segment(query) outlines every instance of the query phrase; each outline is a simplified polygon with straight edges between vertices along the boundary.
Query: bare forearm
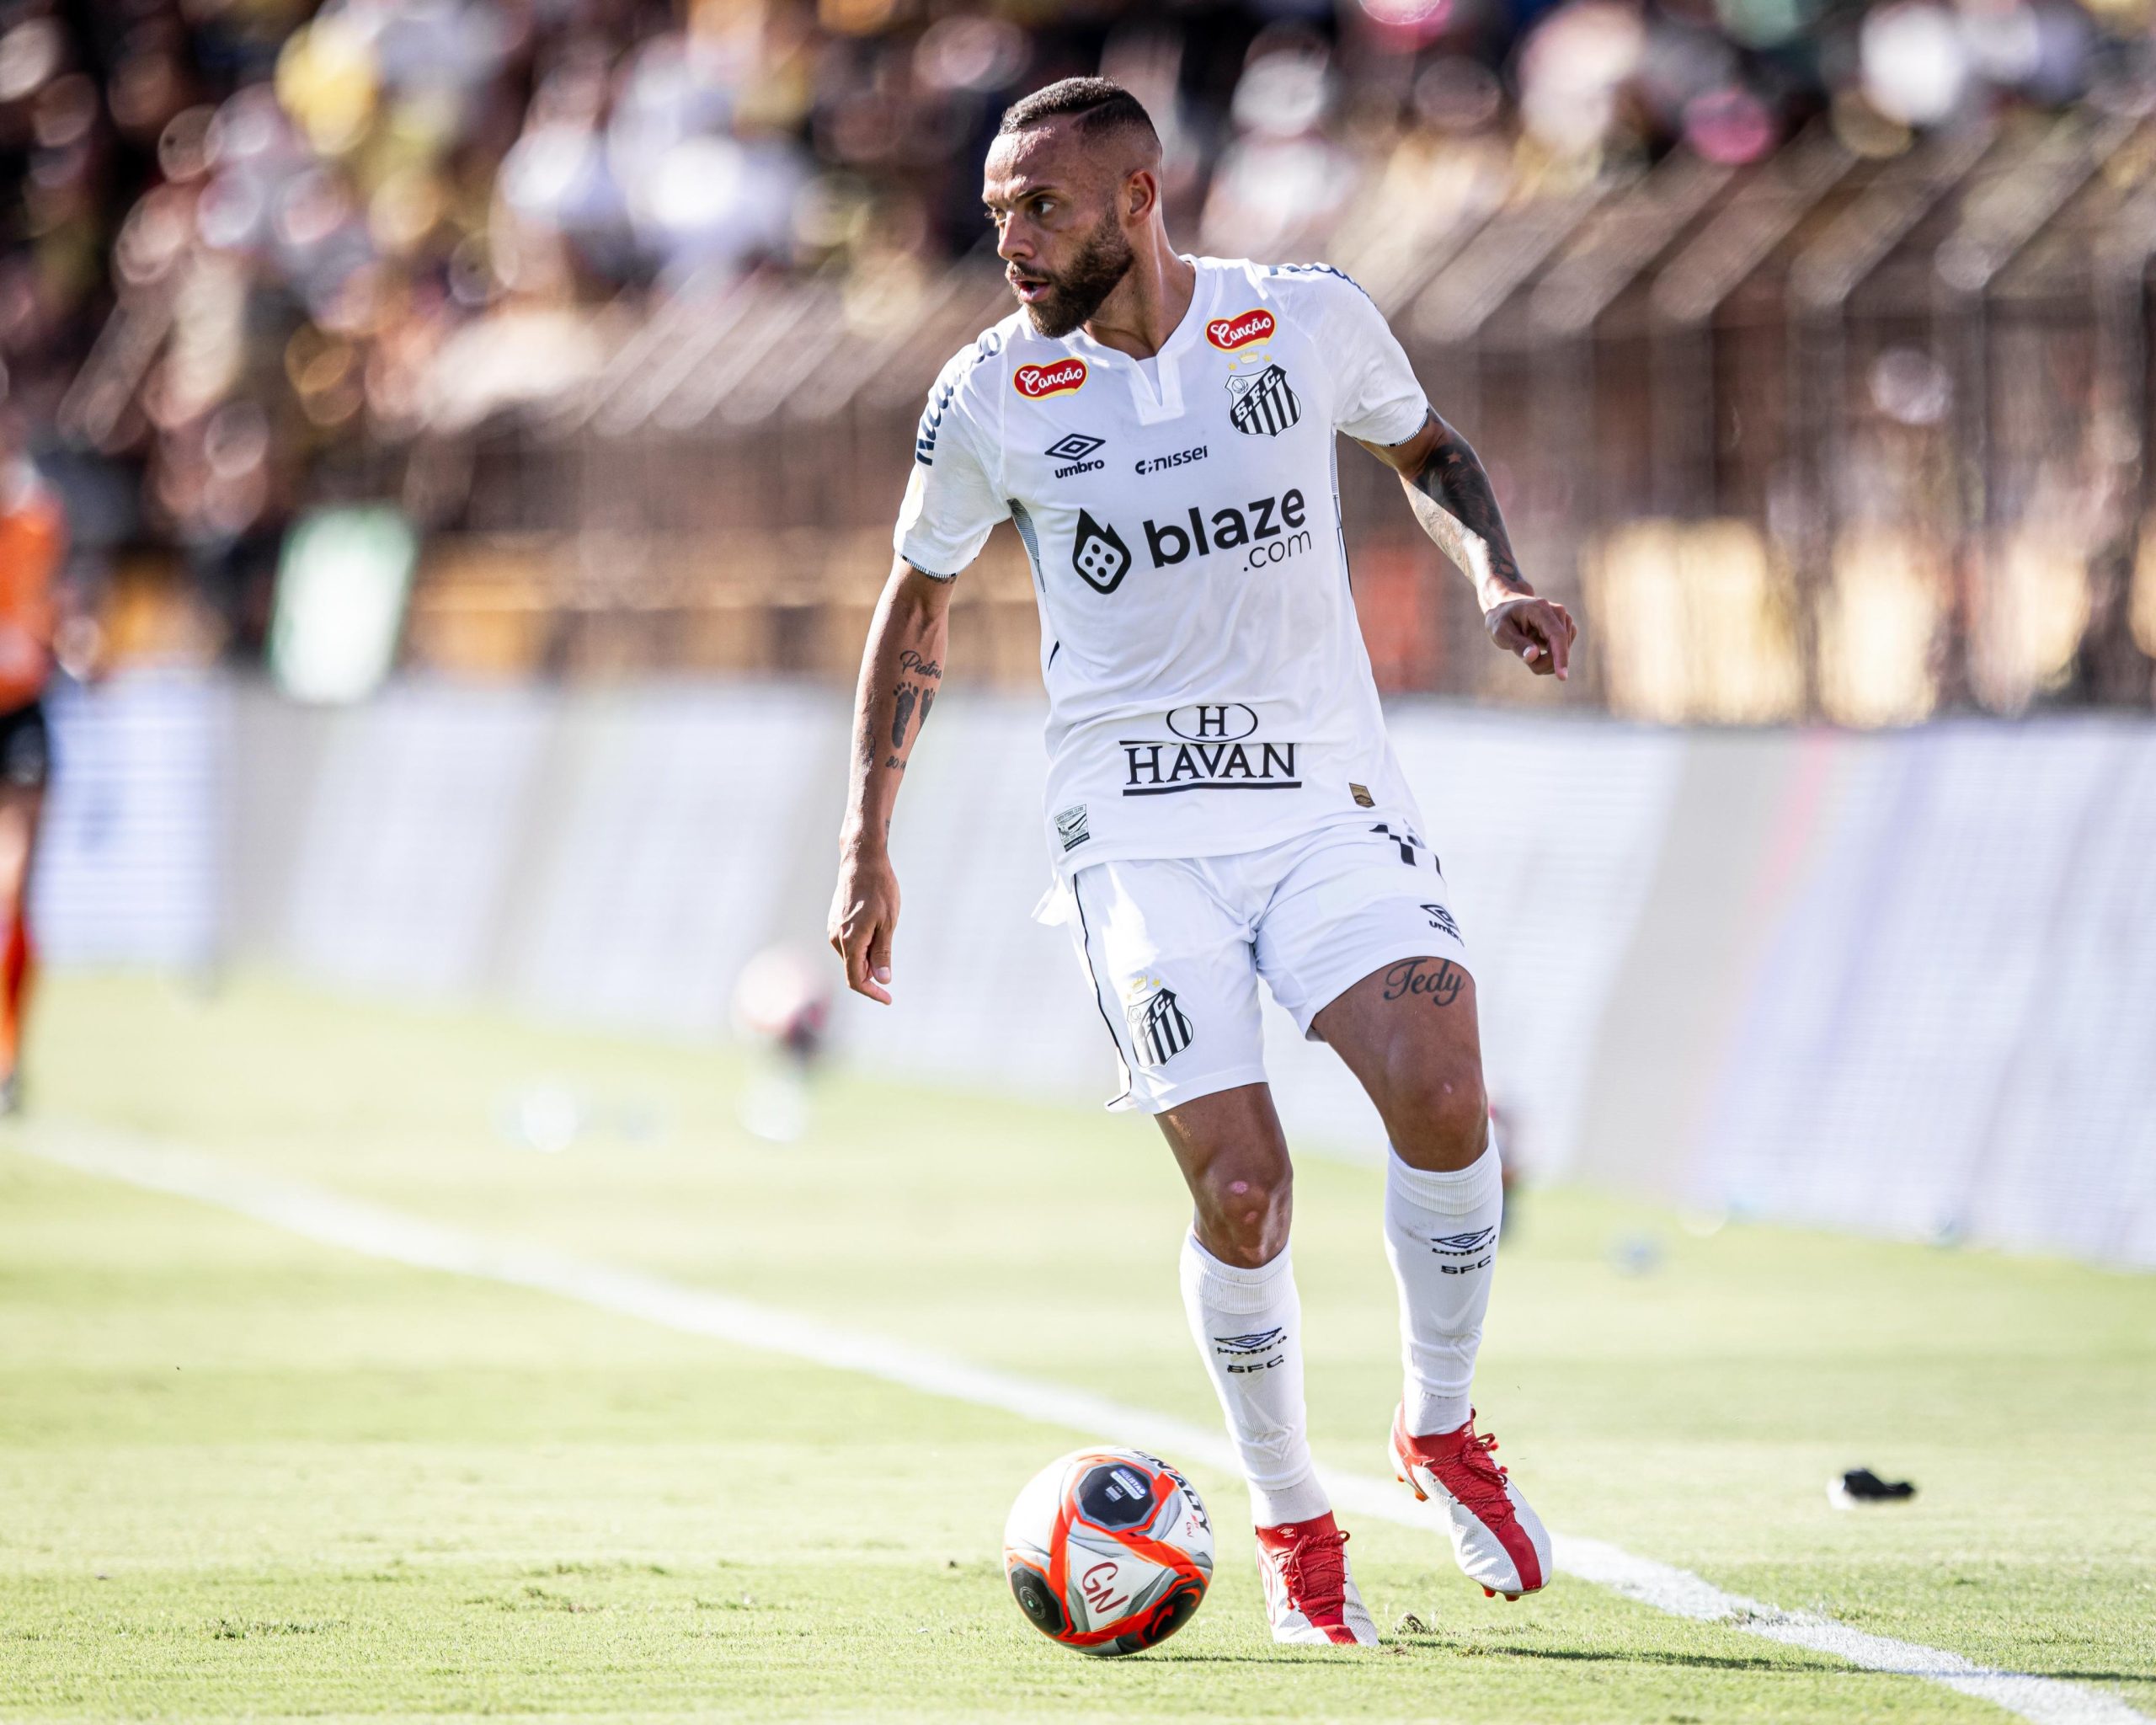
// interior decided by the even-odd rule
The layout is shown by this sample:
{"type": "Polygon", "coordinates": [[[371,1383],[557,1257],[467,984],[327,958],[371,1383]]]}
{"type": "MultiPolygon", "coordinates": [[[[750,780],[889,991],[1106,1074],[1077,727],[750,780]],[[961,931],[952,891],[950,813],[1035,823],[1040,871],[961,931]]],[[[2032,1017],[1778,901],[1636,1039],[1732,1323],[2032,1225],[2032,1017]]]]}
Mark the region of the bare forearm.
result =
{"type": "Polygon", "coordinates": [[[901,565],[886,585],[872,625],[857,686],[848,806],[841,840],[847,846],[883,846],[888,841],[892,812],[911,750],[940,691],[947,636],[947,587],[901,565]]]}
{"type": "Polygon", "coordinates": [[[1436,421],[1437,435],[1418,468],[1402,474],[1402,483],[1419,523],[1447,557],[1469,577],[1486,611],[1503,600],[1532,595],[1534,590],[1520,573],[1487,474],[1468,441],[1440,419],[1436,421]]]}

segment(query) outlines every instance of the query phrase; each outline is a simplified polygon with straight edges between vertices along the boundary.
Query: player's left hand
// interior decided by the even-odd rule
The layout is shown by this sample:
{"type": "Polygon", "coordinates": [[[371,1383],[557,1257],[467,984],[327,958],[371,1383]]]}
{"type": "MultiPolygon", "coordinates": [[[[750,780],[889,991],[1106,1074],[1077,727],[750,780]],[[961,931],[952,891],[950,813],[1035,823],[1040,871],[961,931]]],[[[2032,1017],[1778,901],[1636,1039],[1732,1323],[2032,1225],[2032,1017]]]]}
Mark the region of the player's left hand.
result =
{"type": "Polygon", "coordinates": [[[1508,599],[1491,607],[1485,614],[1485,625],[1493,642],[1502,650],[1517,654],[1537,676],[1554,675],[1561,680],[1567,679],[1570,649],[1577,636],[1577,627],[1562,604],[1534,595],[1508,599]]]}

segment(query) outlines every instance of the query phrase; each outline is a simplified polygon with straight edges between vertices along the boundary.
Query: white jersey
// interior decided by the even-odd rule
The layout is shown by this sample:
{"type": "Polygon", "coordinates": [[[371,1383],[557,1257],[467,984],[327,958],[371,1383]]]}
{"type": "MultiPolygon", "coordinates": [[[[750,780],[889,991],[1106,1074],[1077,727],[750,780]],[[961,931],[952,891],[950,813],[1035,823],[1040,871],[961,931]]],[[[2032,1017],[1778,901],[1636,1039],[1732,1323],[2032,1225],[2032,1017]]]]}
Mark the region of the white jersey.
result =
{"type": "Polygon", "coordinates": [[[1041,617],[1050,761],[1044,814],[1050,850],[1063,873],[1116,858],[1196,857],[1249,852],[1376,808],[1415,820],[1414,804],[1391,754],[1351,595],[1337,494],[1336,432],[1381,446],[1406,441],[1423,425],[1428,404],[1399,344],[1364,291],[1337,270],[1199,258],[1190,310],[1156,356],[1142,362],[1076,332],[1049,340],[1017,310],[950,360],[931,391],[895,537],[899,555],[929,576],[951,578],[975,557],[997,521],[1014,521],[1032,563],[1041,617]]]}

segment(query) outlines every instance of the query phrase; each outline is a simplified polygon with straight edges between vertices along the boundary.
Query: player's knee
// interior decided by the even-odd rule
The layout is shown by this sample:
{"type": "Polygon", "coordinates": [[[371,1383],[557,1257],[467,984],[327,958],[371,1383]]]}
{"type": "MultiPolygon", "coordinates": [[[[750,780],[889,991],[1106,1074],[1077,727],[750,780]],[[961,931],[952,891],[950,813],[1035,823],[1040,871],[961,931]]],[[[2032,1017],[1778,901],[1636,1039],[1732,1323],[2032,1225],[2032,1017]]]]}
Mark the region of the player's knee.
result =
{"type": "Polygon", "coordinates": [[[1197,1195],[1198,1230],[1201,1244],[1221,1261],[1243,1268],[1256,1268],[1271,1261],[1287,1246],[1292,1213],[1292,1173],[1288,1170],[1245,1168],[1227,1169],[1203,1182],[1197,1195]]]}
{"type": "Polygon", "coordinates": [[[1396,1150],[1412,1165],[1438,1171],[1469,1167],[1481,1153],[1488,1142],[1488,1104],[1478,1070],[1438,1062],[1402,1075],[1394,1086],[1385,1114],[1396,1150]]]}

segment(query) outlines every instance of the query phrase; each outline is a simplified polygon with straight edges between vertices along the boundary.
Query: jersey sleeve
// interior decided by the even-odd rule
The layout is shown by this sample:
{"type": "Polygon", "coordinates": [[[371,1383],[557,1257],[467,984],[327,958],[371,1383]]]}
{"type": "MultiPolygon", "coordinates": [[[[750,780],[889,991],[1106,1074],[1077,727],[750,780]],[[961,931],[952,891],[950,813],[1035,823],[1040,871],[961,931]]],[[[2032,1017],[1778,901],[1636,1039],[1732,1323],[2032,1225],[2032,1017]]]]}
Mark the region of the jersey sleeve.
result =
{"type": "Polygon", "coordinates": [[[1321,285],[1328,309],[1322,321],[1336,364],[1335,425],[1345,435],[1374,445],[1390,446],[1407,441],[1421,428],[1430,409],[1428,399],[1397,338],[1369,295],[1346,276],[1332,275],[1321,285]]]}
{"type": "Polygon", "coordinates": [[[952,579],[977,556],[994,526],[1010,515],[980,452],[979,430],[973,422],[974,393],[968,387],[976,371],[995,351],[985,343],[964,350],[947,366],[932,389],[917,431],[915,462],[900,508],[894,542],[898,555],[922,573],[940,579],[952,579]]]}

